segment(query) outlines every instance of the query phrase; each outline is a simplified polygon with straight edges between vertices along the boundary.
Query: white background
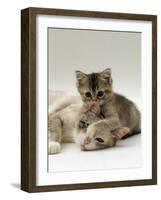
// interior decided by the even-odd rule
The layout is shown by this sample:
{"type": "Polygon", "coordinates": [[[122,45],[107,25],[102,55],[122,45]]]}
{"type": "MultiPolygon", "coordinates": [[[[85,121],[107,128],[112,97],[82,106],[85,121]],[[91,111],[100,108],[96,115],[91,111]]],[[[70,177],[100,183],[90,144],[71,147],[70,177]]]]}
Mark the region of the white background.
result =
{"type": "MultiPolygon", "coordinates": [[[[61,29],[57,29],[49,28],[49,33],[49,89],[56,90],[74,91],[73,92],[77,91],[75,83],[76,81],[75,75],[75,71],[78,70],[82,71],[86,73],[98,72],[102,71],[107,68],[111,68],[112,72],[112,75],[114,91],[120,93],[124,95],[136,103],[137,105],[141,103],[141,35],[143,34],[136,32],[127,32],[105,31],[95,31],[79,30],[61,29]],[[63,77],[63,82],[62,79],[62,72],[67,75],[63,77]]],[[[107,25],[107,29],[112,26],[103,24],[104,30],[107,25]]],[[[133,29],[134,31],[137,25],[133,25],[133,29]]],[[[96,25],[96,21],[93,26],[94,28],[96,25]]],[[[79,26],[81,27],[81,22],[79,22],[79,26]]],[[[115,22],[112,22],[113,27],[115,22]]]]}
{"type": "MultiPolygon", "coordinates": [[[[123,12],[154,14],[158,14],[158,36],[161,34],[161,26],[160,22],[161,16],[161,4],[159,0],[134,0],[136,1],[126,0],[83,0],[78,1],[72,0],[57,0],[53,1],[45,0],[40,1],[28,0],[29,1],[20,0],[10,1],[6,0],[6,1],[1,2],[0,13],[1,26],[0,37],[0,53],[1,57],[0,62],[1,62],[0,67],[1,70],[0,77],[1,84],[0,85],[1,96],[0,101],[0,122],[1,128],[0,151],[1,164],[0,165],[0,186],[1,190],[0,197],[7,199],[11,198],[14,199],[32,199],[36,200],[47,199],[57,199],[55,198],[64,199],[85,199],[89,198],[97,199],[104,196],[107,198],[118,199],[122,199],[126,200],[130,198],[131,200],[144,198],[149,199],[160,199],[159,195],[161,195],[161,185],[160,181],[161,177],[160,170],[158,173],[158,186],[127,187],[125,188],[117,188],[93,190],[58,192],[54,193],[28,194],[19,190],[18,188],[20,180],[20,9],[30,6],[64,8],[73,9],[96,10],[104,11],[123,12]]],[[[161,166],[161,148],[159,143],[158,148],[158,170],[161,166]]],[[[158,48],[158,66],[161,64],[160,46],[158,48]]],[[[161,141],[159,133],[161,130],[161,125],[158,128],[158,141],[161,141]]],[[[161,83],[161,80],[158,80],[158,88],[161,83]]],[[[158,67],[158,75],[160,73],[160,67],[158,67]]],[[[158,113],[158,120],[161,116],[160,113],[158,113]]],[[[158,45],[160,42],[160,38],[158,37],[158,45]]],[[[159,111],[160,109],[160,105],[158,105],[159,111]]],[[[160,95],[160,91],[158,95],[160,95]]]]}

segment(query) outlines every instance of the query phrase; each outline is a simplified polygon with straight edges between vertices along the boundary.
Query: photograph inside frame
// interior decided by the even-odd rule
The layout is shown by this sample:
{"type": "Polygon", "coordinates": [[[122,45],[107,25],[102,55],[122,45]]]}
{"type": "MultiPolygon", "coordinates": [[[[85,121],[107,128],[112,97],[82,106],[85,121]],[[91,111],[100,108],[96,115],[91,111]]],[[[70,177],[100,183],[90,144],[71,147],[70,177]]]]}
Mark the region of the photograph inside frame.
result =
{"type": "Polygon", "coordinates": [[[95,170],[121,169],[140,168],[142,164],[141,118],[141,32],[125,32],[119,31],[97,30],[69,29],[52,27],[48,29],[48,126],[48,172],[88,171],[95,170]]]}

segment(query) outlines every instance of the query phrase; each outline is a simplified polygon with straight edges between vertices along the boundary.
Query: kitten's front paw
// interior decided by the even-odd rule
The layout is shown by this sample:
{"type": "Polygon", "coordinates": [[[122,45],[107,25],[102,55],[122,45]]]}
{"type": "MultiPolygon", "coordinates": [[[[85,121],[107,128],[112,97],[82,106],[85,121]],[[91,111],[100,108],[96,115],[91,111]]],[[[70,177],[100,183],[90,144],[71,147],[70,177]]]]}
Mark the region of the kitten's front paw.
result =
{"type": "Polygon", "coordinates": [[[80,128],[87,128],[89,125],[89,116],[86,114],[82,114],[79,118],[78,120],[77,127],[80,128]]]}
{"type": "Polygon", "coordinates": [[[86,128],[90,125],[88,123],[82,120],[80,120],[78,124],[78,127],[81,128],[86,128]]]}
{"type": "Polygon", "coordinates": [[[61,146],[59,142],[51,141],[50,140],[49,145],[48,154],[56,154],[60,152],[61,150],[61,146]]]}

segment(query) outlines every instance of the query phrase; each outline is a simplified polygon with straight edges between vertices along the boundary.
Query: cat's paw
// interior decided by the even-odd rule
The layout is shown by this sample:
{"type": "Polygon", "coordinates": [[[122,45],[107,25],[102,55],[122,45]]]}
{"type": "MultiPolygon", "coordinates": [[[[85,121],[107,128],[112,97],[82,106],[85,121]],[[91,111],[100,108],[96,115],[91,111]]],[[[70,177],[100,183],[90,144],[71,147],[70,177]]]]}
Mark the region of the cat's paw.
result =
{"type": "Polygon", "coordinates": [[[81,128],[87,128],[89,125],[89,123],[82,120],[80,120],[78,124],[78,127],[81,128]]]}
{"type": "Polygon", "coordinates": [[[87,114],[83,114],[79,117],[78,122],[78,128],[87,128],[89,125],[88,119],[88,115],[87,114]]]}
{"type": "Polygon", "coordinates": [[[51,141],[49,142],[49,146],[48,153],[51,154],[56,154],[60,152],[61,150],[61,146],[59,142],[51,141]]]}

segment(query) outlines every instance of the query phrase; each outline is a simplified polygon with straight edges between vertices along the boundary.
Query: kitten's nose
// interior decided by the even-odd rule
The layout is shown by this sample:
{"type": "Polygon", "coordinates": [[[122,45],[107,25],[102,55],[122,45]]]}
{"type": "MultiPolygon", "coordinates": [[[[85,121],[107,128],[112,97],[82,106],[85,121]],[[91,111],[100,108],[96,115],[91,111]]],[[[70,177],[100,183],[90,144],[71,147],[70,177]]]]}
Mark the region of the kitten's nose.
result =
{"type": "Polygon", "coordinates": [[[95,101],[93,102],[97,101],[97,98],[93,98],[92,101],[95,101]]]}

